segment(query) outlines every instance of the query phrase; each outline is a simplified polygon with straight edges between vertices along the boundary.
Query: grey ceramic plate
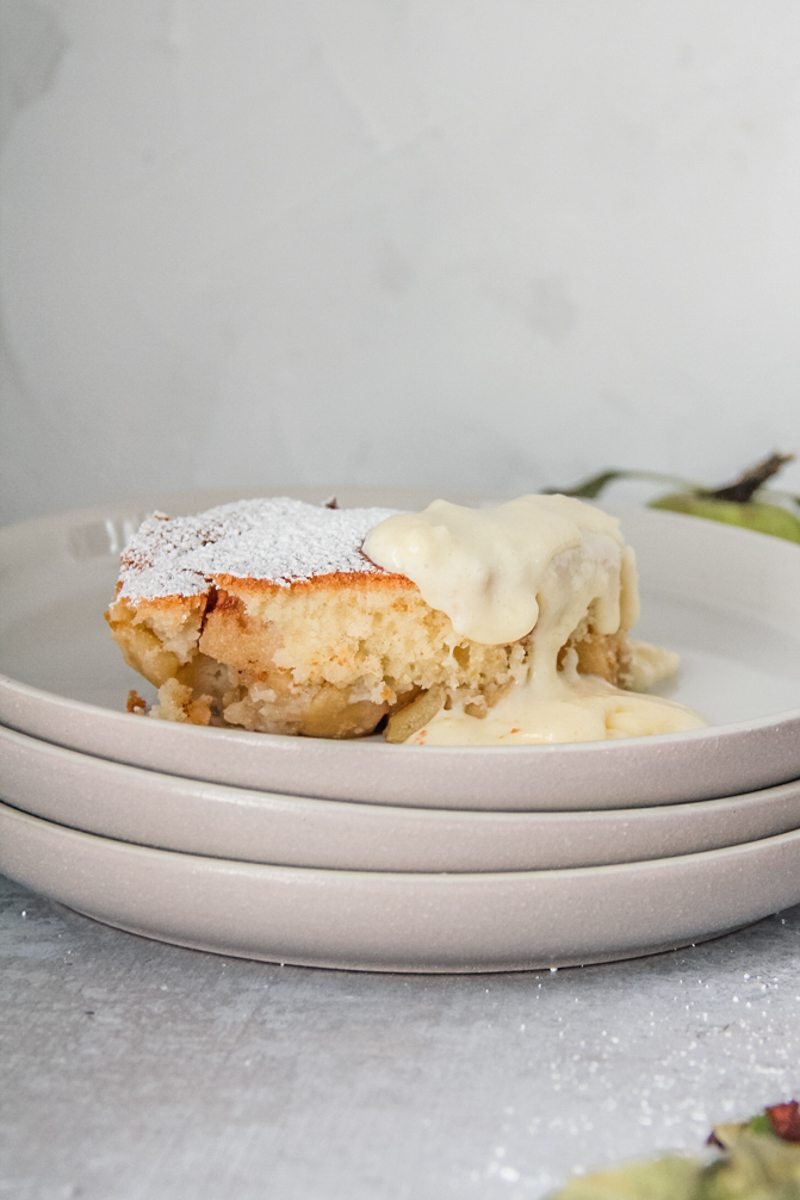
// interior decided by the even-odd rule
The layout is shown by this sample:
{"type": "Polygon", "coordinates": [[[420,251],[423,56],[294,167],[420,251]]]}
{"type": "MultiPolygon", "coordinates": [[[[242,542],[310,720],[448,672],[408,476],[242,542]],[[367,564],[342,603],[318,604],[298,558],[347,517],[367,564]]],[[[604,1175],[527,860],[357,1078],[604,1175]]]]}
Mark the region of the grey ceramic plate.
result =
{"type": "Polygon", "coordinates": [[[102,921],[149,937],[216,952],[288,963],[377,970],[424,971],[494,971],[606,961],[676,947],[726,932],[800,901],[800,830],[722,850],[647,862],[569,870],[473,874],[435,874],[332,871],[260,865],[154,850],[85,834],[0,806],[0,870],[19,883],[102,921]]]}
{"type": "Polygon", "coordinates": [[[608,864],[693,853],[758,839],[800,827],[800,781],[735,797],[648,808],[580,812],[482,812],[367,805],[232,788],[131,767],[68,750],[0,727],[0,754],[3,764],[0,798],[17,809],[90,833],[158,848],[274,865],[384,871],[451,872],[510,871],[608,864]]]}
{"type": "MultiPolygon", "coordinates": [[[[146,720],[120,712],[128,689],[141,683],[124,665],[104,626],[101,614],[113,590],[119,551],[147,504],[87,511],[29,522],[0,532],[0,557],[5,564],[0,589],[0,722],[23,732],[101,757],[210,781],[288,793],[385,804],[486,809],[617,808],[723,796],[785,782],[800,777],[800,637],[796,599],[800,591],[800,549],[788,542],[678,515],[645,510],[629,513],[623,525],[638,554],[643,584],[642,637],[669,645],[681,652],[684,667],[674,695],[706,714],[710,728],[682,735],[579,745],[501,748],[393,747],[378,741],[342,743],[193,728],[146,720]]],[[[175,512],[201,508],[223,497],[205,493],[170,503],[162,496],[151,501],[175,512]]],[[[408,502],[408,497],[341,490],[343,503],[408,502]]]]}

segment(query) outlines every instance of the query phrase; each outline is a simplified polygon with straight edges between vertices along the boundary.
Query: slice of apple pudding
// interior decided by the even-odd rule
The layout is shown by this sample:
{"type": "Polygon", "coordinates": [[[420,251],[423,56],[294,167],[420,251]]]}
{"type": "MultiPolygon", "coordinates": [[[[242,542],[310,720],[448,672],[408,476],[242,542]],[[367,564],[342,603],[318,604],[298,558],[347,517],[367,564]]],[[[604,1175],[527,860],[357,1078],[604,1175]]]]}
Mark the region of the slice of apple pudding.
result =
{"type": "MultiPolygon", "coordinates": [[[[633,692],[640,654],[628,635],[639,611],[635,564],[615,519],[570,497],[531,495],[491,509],[467,509],[438,500],[421,514],[310,505],[286,498],[239,501],[193,516],[151,515],[122,554],[119,582],[105,618],[127,661],[159,690],[152,716],[197,724],[231,725],[262,732],[338,738],[367,735],[384,726],[389,741],[530,743],[634,736],[697,726],[701,719],[680,706],[633,692]]],[[[651,684],[675,669],[675,656],[647,650],[651,684]]]]}

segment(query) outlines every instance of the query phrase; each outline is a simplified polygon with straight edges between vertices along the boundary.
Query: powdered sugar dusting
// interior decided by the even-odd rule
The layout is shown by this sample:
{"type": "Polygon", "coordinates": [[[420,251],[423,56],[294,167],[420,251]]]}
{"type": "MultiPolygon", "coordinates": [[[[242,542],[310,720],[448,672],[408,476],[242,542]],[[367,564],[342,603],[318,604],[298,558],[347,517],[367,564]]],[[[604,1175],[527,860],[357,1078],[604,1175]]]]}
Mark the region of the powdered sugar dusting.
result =
{"type": "Polygon", "coordinates": [[[366,532],[396,511],[378,508],[329,508],[282,497],[239,501],[215,507],[199,515],[172,518],[158,512],[145,519],[121,557],[120,594],[134,602],[174,595],[191,596],[203,593],[217,575],[266,580],[282,586],[337,572],[385,574],[360,551],[366,532]]]}

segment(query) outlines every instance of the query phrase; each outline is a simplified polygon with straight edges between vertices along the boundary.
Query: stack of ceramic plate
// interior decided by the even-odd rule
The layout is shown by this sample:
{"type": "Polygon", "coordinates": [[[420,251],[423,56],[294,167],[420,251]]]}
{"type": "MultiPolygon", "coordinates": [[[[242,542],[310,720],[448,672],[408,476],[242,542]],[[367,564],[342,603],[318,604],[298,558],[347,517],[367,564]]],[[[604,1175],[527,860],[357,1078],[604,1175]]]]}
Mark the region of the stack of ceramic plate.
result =
{"type": "MultiPolygon", "coordinates": [[[[672,694],[707,715],[708,729],[656,738],[540,747],[438,748],[289,738],[170,724],[123,712],[127,690],[142,682],[124,667],[101,619],[115,582],[119,551],[147,507],[197,511],[222,498],[205,494],[113,511],[86,511],[33,521],[0,532],[0,762],[0,871],[57,901],[114,926],[180,944],[280,962],[412,971],[501,970],[595,962],[652,952],[724,933],[800,900],[800,549],[786,542],[685,517],[639,510],[623,519],[627,538],[637,549],[642,581],[641,636],[679,650],[683,670],[672,694]]],[[[398,503],[393,494],[344,492],[343,503],[398,503]]]]}

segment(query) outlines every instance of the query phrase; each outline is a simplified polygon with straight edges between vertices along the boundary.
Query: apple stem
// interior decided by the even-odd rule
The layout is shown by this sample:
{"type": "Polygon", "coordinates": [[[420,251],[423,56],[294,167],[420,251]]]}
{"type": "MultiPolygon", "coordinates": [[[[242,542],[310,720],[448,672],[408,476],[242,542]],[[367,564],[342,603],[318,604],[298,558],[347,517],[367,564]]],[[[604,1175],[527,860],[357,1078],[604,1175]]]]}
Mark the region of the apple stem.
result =
{"type": "MultiPolygon", "coordinates": [[[[597,498],[611,484],[618,481],[638,480],[669,485],[706,498],[746,503],[752,499],[755,493],[787,463],[794,459],[794,454],[782,454],[775,452],[749,469],[733,482],[716,489],[708,489],[680,478],[654,471],[619,469],[605,470],[584,480],[570,488],[550,488],[543,489],[547,495],[556,492],[589,500],[597,498]]],[[[794,502],[800,505],[800,496],[791,496],[794,502]]]]}
{"type": "Polygon", "coordinates": [[[747,470],[734,482],[719,488],[703,492],[703,494],[713,499],[743,503],[749,502],[757,491],[786,464],[794,459],[794,455],[774,453],[747,470]]]}

